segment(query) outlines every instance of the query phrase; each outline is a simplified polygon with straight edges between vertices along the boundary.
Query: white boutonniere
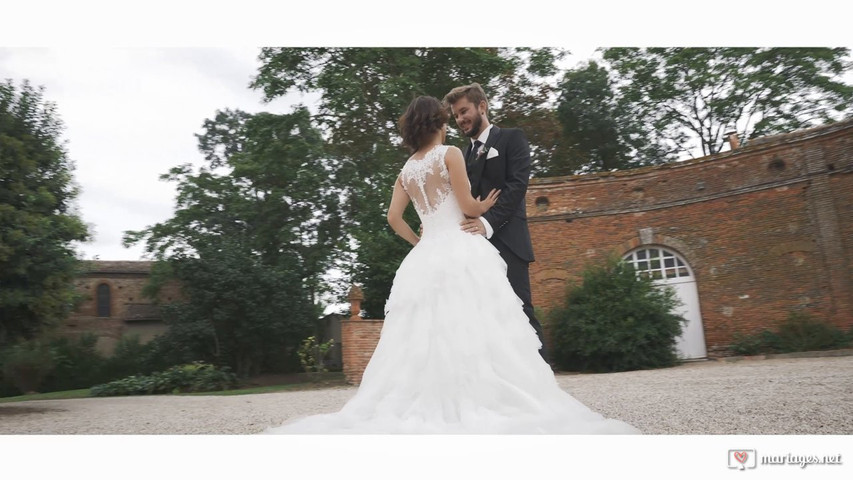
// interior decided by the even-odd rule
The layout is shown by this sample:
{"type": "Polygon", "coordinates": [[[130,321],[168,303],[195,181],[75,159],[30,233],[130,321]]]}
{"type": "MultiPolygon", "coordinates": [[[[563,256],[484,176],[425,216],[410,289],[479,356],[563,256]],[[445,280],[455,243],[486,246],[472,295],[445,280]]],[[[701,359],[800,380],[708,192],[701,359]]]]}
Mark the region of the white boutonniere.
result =
{"type": "Polygon", "coordinates": [[[478,147],[476,154],[476,157],[480,157],[483,155],[485,146],[486,145],[482,144],[478,147]]]}

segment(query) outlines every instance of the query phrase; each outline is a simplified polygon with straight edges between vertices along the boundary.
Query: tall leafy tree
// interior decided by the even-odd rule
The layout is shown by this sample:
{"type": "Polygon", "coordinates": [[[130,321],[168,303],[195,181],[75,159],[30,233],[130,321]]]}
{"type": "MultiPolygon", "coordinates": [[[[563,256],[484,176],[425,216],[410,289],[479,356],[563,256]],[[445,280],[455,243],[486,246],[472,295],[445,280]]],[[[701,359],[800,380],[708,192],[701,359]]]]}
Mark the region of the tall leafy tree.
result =
{"type": "Polygon", "coordinates": [[[556,113],[563,130],[563,141],[568,145],[565,154],[554,159],[547,173],[551,175],[560,175],[628,169],[663,163],[673,159],[656,137],[647,135],[643,122],[626,112],[618,101],[618,95],[609,71],[594,61],[585,64],[566,72],[560,85],[556,113]]]}
{"type": "Polygon", "coordinates": [[[74,200],[78,193],[73,181],[73,164],[61,140],[63,125],[53,104],[43,99],[43,88],[34,88],[26,80],[18,87],[10,80],[0,84],[0,346],[17,340],[33,338],[43,329],[57,323],[72,311],[76,297],[73,281],[78,271],[79,263],[72,243],[88,240],[89,234],[86,227],[74,210],[74,200]]]}
{"type": "Polygon", "coordinates": [[[853,112],[853,88],[842,80],[842,74],[850,71],[849,50],[845,48],[610,48],[604,50],[603,56],[614,75],[622,115],[644,121],[648,134],[667,139],[670,151],[682,156],[700,156],[718,153],[724,148],[726,132],[736,131],[742,141],[748,142],[751,138],[801,129],[849,117],[853,112]]]}
{"type": "Polygon", "coordinates": [[[177,207],[173,218],[142,230],[125,232],[125,245],[145,241],[146,251],[166,264],[158,269],[154,289],[168,278],[177,278],[184,285],[185,303],[165,308],[171,331],[181,345],[195,345],[194,354],[232,366],[241,375],[255,374],[281,360],[281,352],[292,351],[304,337],[320,313],[317,303],[322,289],[321,275],[329,268],[341,243],[338,191],[329,176],[336,163],[326,154],[324,142],[305,108],[299,108],[289,115],[263,113],[251,115],[241,111],[223,111],[204,123],[204,133],[198,136],[200,148],[208,163],[196,172],[189,164],[176,167],[161,178],[178,183],[177,207]]]}
{"type": "MultiPolygon", "coordinates": [[[[554,60],[547,52],[532,50],[523,52],[488,48],[264,48],[259,56],[262,64],[252,85],[270,100],[294,90],[318,92],[321,97],[315,120],[327,136],[331,153],[340,160],[339,168],[331,174],[335,184],[343,186],[349,233],[357,256],[350,271],[363,288],[366,299],[363,306],[367,314],[375,318],[381,317],[394,273],[409,246],[396,238],[385,223],[385,212],[396,176],[408,154],[400,145],[397,129],[397,120],[411,100],[418,95],[430,95],[441,98],[456,85],[479,82],[490,95],[495,105],[502,105],[501,97],[511,91],[535,95],[533,82],[515,90],[507,86],[507,79],[519,80],[518,69],[526,69],[528,80],[540,77],[547,63],[554,60]]],[[[447,142],[463,145],[463,139],[452,129],[447,142]]],[[[410,208],[405,216],[415,226],[416,217],[410,208]]]]}
{"type": "Polygon", "coordinates": [[[517,65],[514,69],[503,74],[499,82],[500,86],[496,96],[497,102],[493,102],[490,119],[499,125],[520,128],[524,131],[531,148],[531,175],[536,177],[562,175],[567,174],[561,167],[577,149],[565,138],[562,126],[554,106],[559,90],[557,86],[558,74],[557,61],[563,58],[567,52],[559,49],[539,49],[519,48],[514,51],[513,59],[517,65]]]}

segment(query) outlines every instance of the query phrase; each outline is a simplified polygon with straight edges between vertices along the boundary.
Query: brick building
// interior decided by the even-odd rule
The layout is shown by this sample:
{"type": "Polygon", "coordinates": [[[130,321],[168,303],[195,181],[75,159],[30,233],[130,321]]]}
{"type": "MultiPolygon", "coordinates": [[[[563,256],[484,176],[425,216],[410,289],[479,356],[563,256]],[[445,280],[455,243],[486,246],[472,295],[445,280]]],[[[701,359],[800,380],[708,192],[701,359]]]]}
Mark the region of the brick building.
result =
{"type": "MultiPolygon", "coordinates": [[[[75,286],[85,299],[75,312],[64,321],[60,331],[66,335],[73,336],[88,332],[96,334],[98,338],[98,350],[106,354],[111,354],[116,343],[123,335],[138,335],[144,343],[166,330],[166,325],[162,322],[152,301],[143,296],[142,292],[150,277],[152,261],[88,261],[85,273],[75,281],[75,286]]],[[[160,299],[167,302],[180,297],[179,288],[175,285],[166,285],[160,293],[160,299]]]]}
{"type": "MultiPolygon", "coordinates": [[[[107,355],[112,353],[117,342],[123,336],[137,335],[144,344],[165,331],[167,327],[160,317],[153,300],[143,295],[143,290],[149,281],[153,262],[147,261],[88,261],[83,275],[75,281],[76,290],[86,298],[63,323],[60,330],[63,335],[73,337],[92,332],[98,336],[97,349],[107,355]]],[[[326,367],[336,370],[342,368],[341,339],[341,323],[344,318],[337,314],[329,314],[318,320],[317,327],[320,333],[320,343],[334,338],[335,343],[325,357],[326,367]]],[[[158,299],[162,304],[181,299],[179,283],[168,283],[161,289],[158,299]]]]}
{"type": "Polygon", "coordinates": [[[800,310],[844,328],[853,325],[853,127],[853,120],[821,127],[753,140],[746,146],[693,160],[627,171],[531,180],[527,197],[528,217],[537,262],[530,265],[534,305],[546,311],[563,301],[567,285],[580,280],[580,274],[588,262],[601,262],[609,255],[616,254],[676,288],[690,323],[678,347],[684,358],[724,355],[735,333],[751,334],[784,320],[793,311],[800,310]]]}

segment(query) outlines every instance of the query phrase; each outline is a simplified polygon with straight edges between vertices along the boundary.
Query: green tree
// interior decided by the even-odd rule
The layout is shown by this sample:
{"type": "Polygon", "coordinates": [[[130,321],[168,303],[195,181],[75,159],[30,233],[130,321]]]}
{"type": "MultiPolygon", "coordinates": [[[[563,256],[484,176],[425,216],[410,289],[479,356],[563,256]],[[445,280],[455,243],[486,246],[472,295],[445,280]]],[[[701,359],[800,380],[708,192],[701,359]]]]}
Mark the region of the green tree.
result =
{"type": "Polygon", "coordinates": [[[676,363],[675,344],[677,336],[681,334],[684,319],[672,312],[680,303],[672,289],[655,286],[651,278],[637,274],[630,265],[613,257],[602,265],[588,267],[583,273],[583,283],[569,289],[564,305],[549,312],[549,323],[553,325],[555,338],[554,360],[561,368],[582,371],[621,371],[671,366],[676,363]]]}
{"type": "Polygon", "coordinates": [[[558,71],[556,62],[564,57],[568,52],[560,49],[542,49],[518,48],[507,53],[515,66],[501,74],[496,85],[497,91],[491,92],[493,100],[490,105],[490,120],[500,126],[521,128],[528,140],[531,151],[531,175],[536,177],[560,175],[559,167],[572,152],[572,146],[564,140],[563,130],[554,107],[554,99],[558,93],[557,85],[558,71]]]}
{"type": "Polygon", "coordinates": [[[80,264],[72,245],[86,240],[90,237],[86,227],[74,210],[74,201],[78,192],[72,181],[73,165],[60,138],[63,128],[54,104],[43,100],[43,88],[33,88],[26,80],[18,87],[10,80],[0,84],[0,346],[22,339],[32,339],[44,329],[57,324],[73,310],[77,298],[73,283],[80,264]]]}
{"type": "MultiPolygon", "coordinates": [[[[356,256],[348,272],[362,286],[365,296],[364,309],[367,315],[376,318],[382,317],[384,303],[389,293],[393,275],[409,248],[408,244],[395,237],[386,224],[385,213],[395,179],[408,154],[400,145],[396,123],[410,101],[418,95],[430,95],[441,98],[455,86],[478,81],[491,96],[495,111],[493,118],[519,118],[518,109],[501,99],[510,94],[536,96],[537,80],[550,72],[547,65],[557,57],[548,50],[517,50],[482,48],[264,48],[260,53],[261,67],[251,86],[263,91],[266,99],[271,100],[292,91],[318,92],[321,96],[315,120],[326,134],[331,154],[341,162],[332,174],[333,181],[342,187],[348,232],[356,256]]],[[[454,129],[448,133],[448,143],[464,146],[463,140],[454,129]]],[[[412,209],[407,209],[406,218],[417,229],[417,217],[412,209]]]]}
{"type": "Polygon", "coordinates": [[[232,367],[240,376],[254,374],[264,369],[280,368],[287,352],[293,353],[320,313],[318,303],[322,288],[321,275],[329,269],[341,244],[338,191],[330,179],[335,164],[326,154],[323,139],[312,125],[307,109],[299,108],[289,115],[263,113],[252,115],[239,111],[218,112],[215,118],[204,122],[204,133],[198,136],[200,148],[208,163],[196,173],[190,165],[177,166],[161,178],[178,183],[177,207],[173,218],[140,231],[125,232],[125,245],[146,241],[146,251],[162,262],[153,274],[154,281],[148,293],[153,294],[168,278],[180,280],[186,301],[163,308],[173,343],[183,349],[183,360],[209,360],[232,367]]]}
{"type": "Polygon", "coordinates": [[[563,140],[569,148],[553,160],[546,174],[551,175],[562,175],[628,169],[663,163],[673,158],[644,131],[644,126],[637,118],[627,114],[621,109],[610,73],[593,60],[573,70],[566,72],[560,85],[556,113],[562,128],[563,140]]]}
{"type": "Polygon", "coordinates": [[[717,153],[724,147],[727,133],[735,130],[744,144],[755,137],[788,132],[842,119],[853,114],[853,88],[842,80],[842,74],[850,71],[849,50],[845,48],[610,48],[604,50],[603,57],[614,76],[621,115],[641,120],[645,125],[645,134],[666,139],[668,151],[679,155],[702,156],[717,153]]]}

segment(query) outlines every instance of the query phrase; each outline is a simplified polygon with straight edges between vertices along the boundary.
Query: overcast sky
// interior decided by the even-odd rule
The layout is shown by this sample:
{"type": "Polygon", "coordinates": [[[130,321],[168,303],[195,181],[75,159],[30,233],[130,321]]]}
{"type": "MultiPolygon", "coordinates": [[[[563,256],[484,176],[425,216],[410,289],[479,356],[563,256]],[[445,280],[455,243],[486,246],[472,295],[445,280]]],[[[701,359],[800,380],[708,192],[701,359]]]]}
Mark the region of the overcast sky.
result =
{"type": "Polygon", "coordinates": [[[185,163],[203,164],[194,133],[200,133],[203,120],[214,116],[217,109],[242,109],[249,112],[267,111],[286,112],[292,103],[303,101],[299,95],[282,98],[268,104],[261,103],[261,93],[247,88],[256,67],[257,48],[138,48],[0,48],[0,78],[29,79],[34,85],[44,85],[46,99],[55,103],[66,127],[64,136],[69,154],[76,166],[74,178],[82,190],[77,202],[83,219],[94,230],[94,241],[79,246],[84,258],[107,260],[138,260],[143,252],[142,244],[127,249],[121,246],[122,232],[141,228],[169,219],[174,208],[175,184],[158,180],[159,176],[175,166],[185,163]]]}
{"type": "MultiPolygon", "coordinates": [[[[74,176],[82,191],[77,201],[82,219],[92,227],[94,241],[79,246],[83,259],[128,260],[142,259],[142,245],[124,249],[120,242],[124,231],[141,229],[172,216],[175,185],[157,179],[172,167],[185,163],[203,164],[195,138],[204,120],[224,108],[285,113],[296,103],[312,103],[316,98],[294,94],[264,105],[260,92],[247,88],[252,76],[257,72],[259,45],[394,45],[429,44],[437,46],[471,45],[549,45],[570,49],[574,55],[568,65],[589,57],[597,45],[676,45],[693,26],[679,22],[667,23],[668,32],[655,27],[671,11],[620,4],[627,18],[607,18],[608,10],[578,10],[557,20],[532,12],[535,2],[524,4],[532,8],[516,13],[520,27],[509,32],[487,14],[483,22],[458,21],[452,17],[437,16],[434,21],[446,27],[447,35],[431,34],[428,42],[410,40],[419,30],[409,20],[416,17],[424,27],[423,13],[400,12],[393,2],[373,2],[398,16],[386,22],[379,14],[371,18],[372,23],[359,20],[371,9],[357,2],[323,10],[317,2],[286,7],[279,11],[262,9],[255,0],[240,3],[245,8],[228,12],[197,8],[215,3],[150,1],[147,8],[118,10],[121,21],[101,21],[109,2],[30,2],[21,13],[5,16],[0,34],[0,79],[28,80],[45,88],[45,99],[55,103],[66,128],[64,134],[69,155],[76,165],[74,176]],[[17,22],[36,15],[38,22],[17,22]]],[[[815,45],[801,40],[799,36],[777,30],[738,41],[740,31],[710,38],[710,44],[815,45]]],[[[713,22],[721,32],[737,18],[760,15],[765,22],[784,27],[770,11],[741,9],[727,17],[721,3],[715,9],[713,22]]],[[[817,45],[838,45],[831,36],[817,45]]]]}

